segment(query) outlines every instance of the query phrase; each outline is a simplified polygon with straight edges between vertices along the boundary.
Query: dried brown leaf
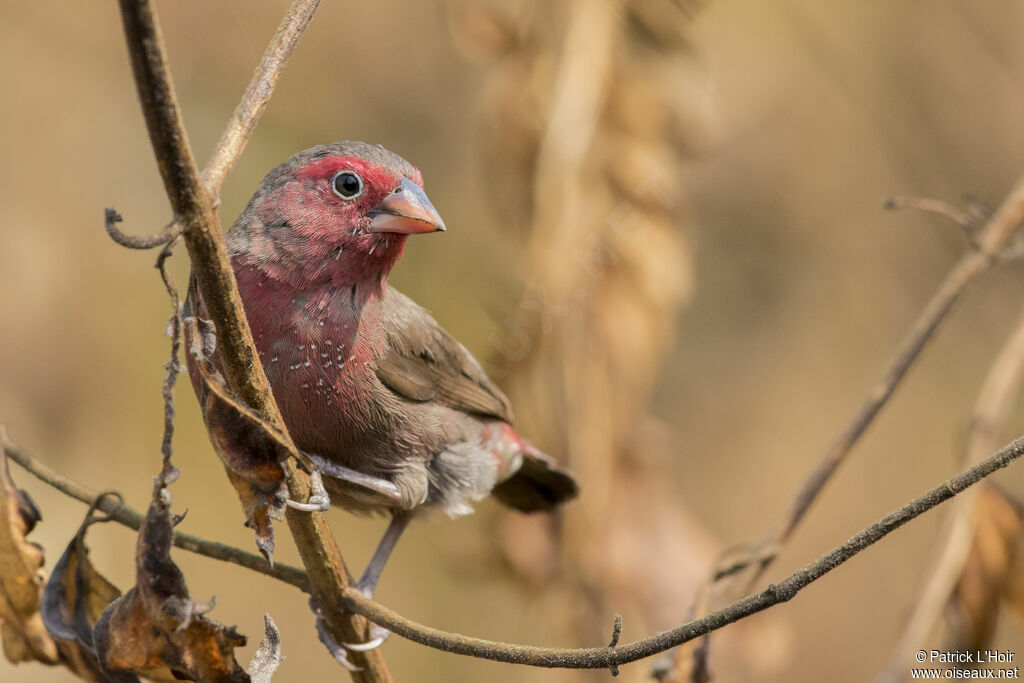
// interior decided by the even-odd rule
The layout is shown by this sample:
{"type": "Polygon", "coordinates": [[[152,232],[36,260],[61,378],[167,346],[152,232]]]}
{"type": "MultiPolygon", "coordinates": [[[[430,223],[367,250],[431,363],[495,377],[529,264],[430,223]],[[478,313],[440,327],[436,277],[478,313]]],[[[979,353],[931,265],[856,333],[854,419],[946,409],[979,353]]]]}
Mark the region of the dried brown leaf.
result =
{"type": "MultiPolygon", "coordinates": [[[[57,638],[62,651],[73,664],[71,668],[85,678],[106,683],[137,683],[139,677],[127,672],[105,672],[99,664],[93,642],[93,629],[106,607],[121,595],[121,591],[96,570],[89,559],[89,549],[85,542],[86,529],[94,523],[109,521],[108,517],[94,515],[99,499],[89,512],[78,532],[54,567],[43,593],[41,612],[45,626],[51,635],[57,638]]],[[[147,672],[147,678],[159,681],[175,681],[169,669],[147,672]]]]}
{"type": "Polygon", "coordinates": [[[85,532],[91,524],[102,520],[89,515],[54,567],[44,590],[41,610],[44,622],[49,632],[56,637],[66,640],[78,641],[91,649],[91,629],[107,606],[121,595],[121,591],[98,572],[89,560],[89,550],[85,542],[85,532]]]}
{"type": "Polygon", "coordinates": [[[1024,613],[1024,591],[1021,586],[1021,565],[1024,559],[1020,546],[1024,540],[1024,522],[1020,508],[992,486],[984,486],[979,491],[973,512],[974,530],[971,550],[947,607],[952,628],[953,646],[958,649],[972,651],[984,648],[990,641],[998,619],[1000,607],[1004,599],[1019,613],[1024,613]]]}
{"type": "Polygon", "coordinates": [[[235,488],[242,503],[247,525],[254,529],[258,548],[268,561],[272,561],[274,541],[271,519],[281,519],[287,494],[284,471],[280,464],[286,458],[297,454],[284,439],[278,430],[232,394],[211,358],[214,350],[212,334],[206,334],[209,322],[190,317],[186,322],[189,345],[188,363],[190,375],[200,404],[211,443],[225,467],[229,480],[235,488]]]}
{"type": "Polygon", "coordinates": [[[136,551],[137,585],[114,602],[103,613],[94,629],[94,641],[99,661],[107,671],[133,671],[148,676],[156,669],[167,665],[177,677],[185,680],[248,682],[250,678],[235,660],[234,649],[246,643],[246,637],[204,615],[213,607],[194,602],[190,597],[183,575],[170,556],[174,520],[170,512],[170,494],[161,485],[156,491],[140,532],[136,551]]]}
{"type": "Polygon", "coordinates": [[[286,485],[282,483],[282,488],[277,492],[266,494],[231,470],[226,468],[226,475],[236,491],[246,516],[245,525],[253,529],[258,549],[268,561],[272,563],[275,544],[272,520],[282,520],[286,489],[286,485]]]}
{"type": "Polygon", "coordinates": [[[49,664],[59,663],[58,646],[46,631],[39,611],[41,600],[43,577],[41,570],[44,560],[42,547],[25,539],[42,516],[27,493],[17,488],[11,478],[5,453],[2,447],[6,440],[6,433],[0,427],[0,636],[5,657],[13,663],[36,660],[49,664]]]}
{"type": "Polygon", "coordinates": [[[237,398],[227,387],[223,376],[215,366],[208,352],[209,342],[200,337],[199,327],[204,324],[191,317],[188,325],[191,344],[188,358],[190,369],[197,378],[197,391],[211,442],[224,464],[233,472],[262,491],[270,493],[284,482],[284,472],[280,462],[295,454],[278,429],[237,398]]]}

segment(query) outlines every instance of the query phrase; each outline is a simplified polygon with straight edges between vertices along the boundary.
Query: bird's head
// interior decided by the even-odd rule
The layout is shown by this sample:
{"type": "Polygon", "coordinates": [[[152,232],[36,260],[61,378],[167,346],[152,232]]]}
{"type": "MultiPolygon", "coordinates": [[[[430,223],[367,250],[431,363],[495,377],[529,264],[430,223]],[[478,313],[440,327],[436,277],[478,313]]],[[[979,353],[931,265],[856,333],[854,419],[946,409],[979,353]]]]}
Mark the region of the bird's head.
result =
{"type": "Polygon", "coordinates": [[[229,234],[229,247],[233,257],[251,265],[259,265],[269,276],[288,282],[297,288],[329,282],[341,286],[376,280],[380,284],[400,256],[408,235],[444,231],[445,225],[424,192],[421,173],[407,161],[381,147],[357,142],[344,142],[315,147],[299,153],[269,173],[229,234]]]}

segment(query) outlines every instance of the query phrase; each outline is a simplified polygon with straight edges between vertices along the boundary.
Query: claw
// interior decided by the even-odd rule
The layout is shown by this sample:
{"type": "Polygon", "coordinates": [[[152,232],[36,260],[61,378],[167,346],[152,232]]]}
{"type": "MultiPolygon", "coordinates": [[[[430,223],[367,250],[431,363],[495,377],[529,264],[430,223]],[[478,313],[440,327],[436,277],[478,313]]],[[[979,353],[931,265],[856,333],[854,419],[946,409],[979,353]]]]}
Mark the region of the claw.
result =
{"type": "Polygon", "coordinates": [[[330,500],[323,483],[322,476],[319,470],[314,470],[310,476],[310,494],[306,503],[302,503],[289,499],[286,504],[296,510],[307,512],[320,512],[327,511],[330,507],[330,500]]]}
{"type": "Polygon", "coordinates": [[[322,617],[313,599],[311,598],[309,604],[316,618],[316,629],[318,638],[338,664],[350,672],[360,671],[363,669],[357,666],[348,660],[346,649],[347,645],[339,645],[334,639],[327,628],[326,623],[322,617]]]}
{"type": "Polygon", "coordinates": [[[363,643],[344,643],[341,645],[349,651],[364,652],[369,651],[381,646],[388,638],[392,633],[388,630],[375,624],[371,626],[370,635],[371,639],[363,643]]]}

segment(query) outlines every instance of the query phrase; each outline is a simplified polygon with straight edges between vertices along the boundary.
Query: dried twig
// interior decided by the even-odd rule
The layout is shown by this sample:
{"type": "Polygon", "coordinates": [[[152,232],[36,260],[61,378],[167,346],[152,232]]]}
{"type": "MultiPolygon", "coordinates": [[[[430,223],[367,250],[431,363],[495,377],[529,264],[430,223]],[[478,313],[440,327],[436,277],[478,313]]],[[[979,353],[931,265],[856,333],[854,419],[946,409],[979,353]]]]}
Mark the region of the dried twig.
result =
{"type": "Polygon", "coordinates": [[[171,339],[171,346],[169,359],[165,365],[166,374],[162,387],[162,396],[164,403],[164,428],[161,448],[165,469],[171,468],[170,460],[173,452],[174,419],[176,414],[174,402],[174,388],[178,377],[183,369],[179,358],[180,353],[182,326],[182,313],[180,297],[177,289],[166,268],[166,262],[170,258],[179,236],[174,236],[165,244],[156,261],[156,265],[169,297],[173,311],[168,322],[168,332],[171,339]]]}
{"type": "MultiPolygon", "coordinates": [[[[883,378],[872,390],[867,399],[840,435],[824,453],[793,500],[789,510],[777,527],[766,537],[764,545],[783,546],[831,477],[892,395],[940,324],[970,283],[994,263],[1024,217],[1024,178],[1022,178],[977,236],[976,247],[964,254],[951,270],[923,310],[900,346],[883,378]]],[[[747,580],[745,585],[751,585],[775,559],[777,552],[760,558],[756,570],[747,580]]]]}
{"type": "MultiPolygon", "coordinates": [[[[338,597],[346,607],[414,642],[452,653],[510,663],[552,668],[612,668],[662,652],[794,597],[800,590],[909,521],[956,495],[1019,458],[1024,452],[1024,437],[1001,449],[989,458],[880,519],[822,557],[778,583],[713,613],[657,635],[623,645],[617,644],[622,622],[617,614],[609,646],[592,648],[546,648],[484,640],[446,632],[416,623],[365,597],[355,588],[346,588],[338,597]]],[[[279,567],[269,570],[261,557],[184,534],[175,533],[175,546],[211,557],[239,564],[295,585],[302,570],[279,567]],[[276,575],[284,570],[291,572],[291,578],[276,575]],[[247,556],[254,564],[239,560],[240,556],[247,556]]],[[[8,456],[45,482],[88,504],[97,499],[96,493],[49,470],[15,444],[7,443],[4,448],[8,456]]],[[[141,521],[139,514],[121,505],[108,495],[98,502],[97,509],[110,515],[113,520],[137,529],[141,521]]]]}
{"type": "Polygon", "coordinates": [[[635,642],[609,647],[558,649],[509,644],[448,633],[413,622],[366,598],[354,588],[345,591],[345,602],[354,611],[399,635],[415,642],[452,653],[510,663],[549,668],[606,668],[631,662],[660,653],[792,598],[801,590],[911,520],[956,495],[1024,455],[1024,436],[1007,445],[985,460],[876,521],[812,563],[758,593],[737,601],[724,608],[675,628],[635,642]]]}
{"type": "Polygon", "coordinates": [[[977,216],[971,212],[949,202],[937,199],[901,196],[888,198],[884,203],[884,208],[890,210],[913,209],[942,216],[956,223],[964,232],[969,232],[977,221],[977,216]]]}
{"type": "Polygon", "coordinates": [[[216,205],[219,201],[219,193],[224,181],[241,155],[275,87],[280,74],[319,5],[321,0],[294,0],[262,58],[249,85],[220,138],[202,174],[203,183],[216,205]]]}
{"type": "MultiPolygon", "coordinates": [[[[309,582],[305,572],[301,569],[282,564],[269,565],[262,556],[223,544],[211,541],[192,535],[175,531],[173,543],[176,547],[207,557],[241,566],[276,579],[309,593],[309,582]]],[[[6,456],[43,482],[63,493],[85,504],[91,504],[98,499],[99,493],[52,470],[15,442],[6,441],[3,446],[6,456]]],[[[143,518],[140,513],[107,496],[97,504],[97,508],[110,516],[112,520],[136,531],[140,528],[143,518]]]]}
{"type": "MultiPolygon", "coordinates": [[[[200,177],[180,115],[168,68],[155,10],[149,0],[119,0],[135,80],[153,147],[175,216],[183,227],[183,235],[207,310],[216,327],[217,344],[228,384],[247,405],[258,411],[290,441],[251,337],[212,201],[200,177]]],[[[287,518],[308,574],[313,594],[323,609],[333,636],[339,642],[359,642],[367,631],[364,619],[343,613],[340,597],[350,582],[348,572],[326,521],[321,513],[299,513],[289,509],[287,518]]],[[[391,679],[380,651],[352,653],[354,661],[362,670],[353,674],[356,681],[387,681],[391,679]]],[[[309,494],[309,477],[291,460],[284,464],[289,478],[289,494],[295,500],[305,500],[309,494]]],[[[242,134],[235,143],[232,136],[222,136],[225,159],[223,172],[211,173],[211,178],[225,175],[246,136],[242,134]]],[[[283,64],[283,57],[264,58],[268,73],[276,74],[283,64]]],[[[251,126],[249,117],[236,113],[236,121],[251,126]]],[[[267,92],[254,101],[265,102],[267,92]]],[[[253,110],[257,116],[262,103],[253,110]]]]}
{"type": "MultiPolygon", "coordinates": [[[[780,522],[753,547],[772,551],[752,553],[735,565],[727,575],[723,575],[715,568],[707,583],[717,584],[720,592],[727,599],[748,592],[774,561],[827,483],[888,401],[956,302],[975,278],[1001,260],[1024,216],[1024,177],[1022,177],[981,229],[971,234],[972,248],[962,256],[949,272],[914,323],[893,357],[883,378],[875,385],[858,411],[820,458],[798,491],[780,522]]],[[[886,203],[887,209],[914,208],[940,213],[963,225],[967,218],[966,212],[961,215],[941,203],[929,203],[922,200],[894,199],[886,203]]],[[[682,665],[681,652],[676,660],[682,665]]]]}
{"type": "MultiPolygon", "coordinates": [[[[894,681],[902,678],[906,671],[906,663],[919,644],[927,641],[928,635],[941,616],[963,570],[971,547],[973,527],[972,511],[977,498],[977,491],[971,491],[957,499],[953,505],[941,544],[935,553],[935,561],[929,563],[929,572],[906,628],[895,651],[888,674],[894,681]]],[[[964,460],[968,466],[980,461],[1001,437],[1024,380],[1024,314],[1022,314],[1015,329],[1004,344],[989,370],[976,401],[964,460]]]]}
{"type": "Polygon", "coordinates": [[[105,212],[105,228],[108,234],[117,244],[131,249],[148,250],[167,243],[181,231],[176,221],[172,221],[158,233],[146,236],[139,236],[129,235],[121,231],[116,225],[124,220],[121,215],[115,210],[108,208],[105,212]]]}

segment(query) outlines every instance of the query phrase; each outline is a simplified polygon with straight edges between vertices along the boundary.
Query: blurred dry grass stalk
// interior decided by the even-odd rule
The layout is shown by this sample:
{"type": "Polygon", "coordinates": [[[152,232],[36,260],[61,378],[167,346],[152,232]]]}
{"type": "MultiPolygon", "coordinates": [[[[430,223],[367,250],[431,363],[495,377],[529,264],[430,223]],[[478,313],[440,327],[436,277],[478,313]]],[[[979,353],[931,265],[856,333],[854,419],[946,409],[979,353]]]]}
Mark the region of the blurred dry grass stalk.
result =
{"type": "Polygon", "coordinates": [[[502,522],[503,551],[517,574],[536,586],[560,573],[575,595],[574,631],[580,642],[591,643],[602,638],[613,610],[626,608],[650,621],[628,626],[639,631],[663,627],[679,617],[716,550],[665,482],[660,462],[672,453],[648,412],[654,379],[673,340],[677,315],[690,299],[694,268],[681,165],[710,135],[710,116],[690,33],[693,18],[703,3],[667,0],[586,0],[572,3],[517,3],[515,10],[463,12],[456,27],[464,39],[497,59],[485,93],[486,165],[502,209],[529,239],[520,272],[527,273],[519,306],[505,323],[498,349],[508,374],[505,382],[525,429],[546,449],[564,458],[586,483],[586,493],[557,520],[506,515],[502,522]]]}

